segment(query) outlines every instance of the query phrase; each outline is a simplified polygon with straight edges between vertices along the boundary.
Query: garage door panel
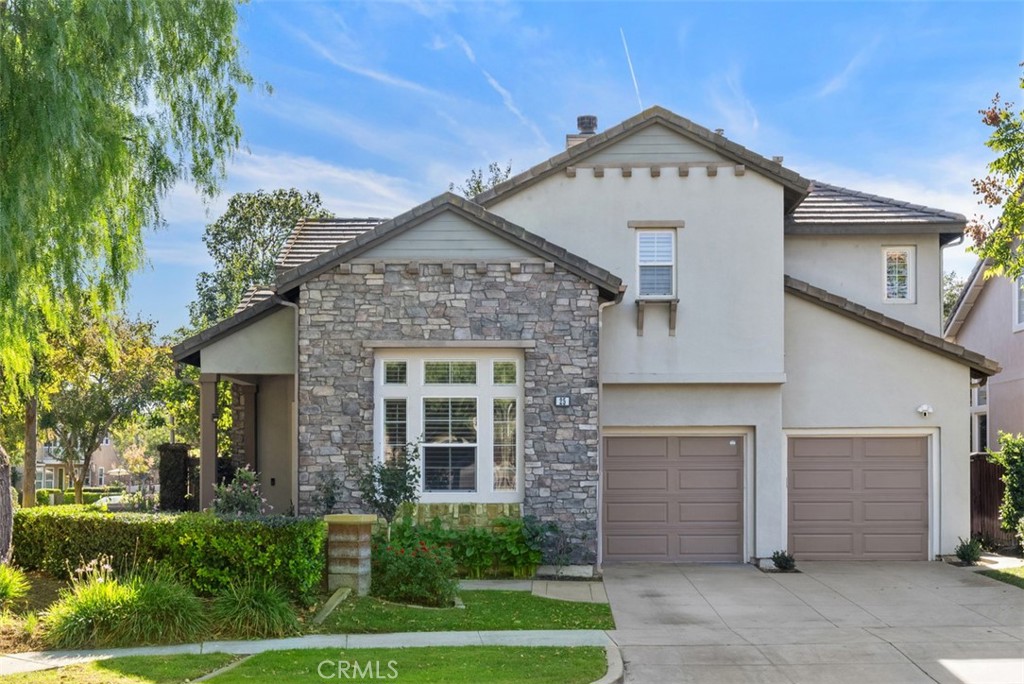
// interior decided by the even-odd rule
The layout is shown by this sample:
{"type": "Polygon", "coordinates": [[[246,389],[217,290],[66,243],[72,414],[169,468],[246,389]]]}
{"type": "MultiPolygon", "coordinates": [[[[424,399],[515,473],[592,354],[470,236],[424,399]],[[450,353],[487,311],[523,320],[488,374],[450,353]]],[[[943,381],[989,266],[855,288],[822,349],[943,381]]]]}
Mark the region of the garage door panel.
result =
{"type": "Polygon", "coordinates": [[[657,470],[614,470],[606,472],[606,488],[610,490],[655,491],[666,491],[669,486],[669,471],[665,469],[657,470]]]}
{"type": "Polygon", "coordinates": [[[609,503],[606,509],[606,521],[616,523],[653,523],[664,524],[669,522],[668,517],[669,506],[664,502],[651,502],[649,503],[609,503]]]}
{"type": "Polygon", "coordinates": [[[742,522],[742,502],[722,503],[715,503],[701,502],[699,503],[680,503],[678,507],[678,520],[682,522],[703,522],[733,524],[742,522]]]}
{"type": "Polygon", "coordinates": [[[603,552],[605,561],[742,562],[743,500],[743,478],[742,437],[687,437],[654,438],[609,438],[605,440],[606,453],[616,453],[615,458],[605,460],[603,479],[603,552]]]}
{"type": "Polygon", "coordinates": [[[794,438],[790,440],[789,515],[789,550],[799,558],[807,560],[854,559],[918,560],[927,557],[928,513],[927,438],[839,437],[833,438],[794,438]],[[850,455],[844,458],[832,458],[845,451],[850,455]]]}
{"type": "Polygon", "coordinates": [[[795,522],[836,521],[851,521],[854,517],[853,502],[822,502],[791,502],[791,519],[795,522]]]}

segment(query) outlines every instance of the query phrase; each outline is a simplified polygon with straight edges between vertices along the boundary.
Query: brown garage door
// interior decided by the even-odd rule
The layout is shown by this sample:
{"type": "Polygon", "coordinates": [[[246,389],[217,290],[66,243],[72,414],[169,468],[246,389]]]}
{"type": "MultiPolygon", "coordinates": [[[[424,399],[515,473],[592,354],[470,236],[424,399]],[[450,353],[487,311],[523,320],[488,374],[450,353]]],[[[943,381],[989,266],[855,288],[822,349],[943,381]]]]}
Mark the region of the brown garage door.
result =
{"type": "Polygon", "coordinates": [[[603,554],[605,562],[628,561],[742,562],[743,498],[743,456],[742,437],[717,437],[611,437],[604,440],[603,513],[603,554]]]}
{"type": "Polygon", "coordinates": [[[813,560],[861,559],[868,560],[918,560],[927,558],[928,509],[927,498],[927,437],[882,438],[878,437],[816,437],[789,439],[789,549],[798,559],[813,560]]]}

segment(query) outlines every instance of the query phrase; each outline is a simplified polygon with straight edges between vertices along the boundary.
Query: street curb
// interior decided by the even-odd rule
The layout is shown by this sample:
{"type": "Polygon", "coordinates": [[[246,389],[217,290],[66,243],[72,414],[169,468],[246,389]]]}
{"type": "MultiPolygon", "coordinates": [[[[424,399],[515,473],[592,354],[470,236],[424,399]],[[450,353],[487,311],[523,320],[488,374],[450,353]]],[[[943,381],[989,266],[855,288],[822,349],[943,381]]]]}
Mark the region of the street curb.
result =
{"type": "Polygon", "coordinates": [[[609,637],[609,642],[605,648],[607,663],[607,672],[602,678],[590,684],[622,684],[624,676],[624,664],[618,647],[609,637]]]}

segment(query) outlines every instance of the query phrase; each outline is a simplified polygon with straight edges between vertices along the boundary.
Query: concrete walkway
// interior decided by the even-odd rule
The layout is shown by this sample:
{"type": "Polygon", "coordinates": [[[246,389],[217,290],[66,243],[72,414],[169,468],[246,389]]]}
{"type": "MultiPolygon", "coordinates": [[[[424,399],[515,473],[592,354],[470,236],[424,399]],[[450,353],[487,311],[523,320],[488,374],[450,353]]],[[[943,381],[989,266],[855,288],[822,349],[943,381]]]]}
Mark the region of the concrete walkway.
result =
{"type": "Polygon", "coordinates": [[[185,645],[75,651],[57,651],[22,653],[0,656],[0,675],[43,670],[121,656],[153,656],[183,654],[221,653],[248,655],[280,650],[334,648],[338,649],[427,647],[438,646],[557,646],[561,647],[598,646],[616,652],[609,655],[610,660],[617,659],[617,649],[605,632],[598,630],[525,630],[517,631],[424,632],[369,635],[312,635],[283,639],[244,641],[214,641],[185,645]]]}
{"type": "Polygon", "coordinates": [[[830,563],[802,562],[799,574],[765,574],[748,565],[622,565],[605,568],[604,580],[618,629],[608,634],[620,647],[625,664],[625,682],[838,684],[939,682],[953,684],[1022,684],[1024,680],[1024,590],[939,562],[898,563],[894,562],[830,563]]]}
{"type": "Polygon", "coordinates": [[[516,580],[462,580],[459,584],[460,589],[467,590],[486,590],[529,591],[536,596],[572,602],[597,603],[608,603],[608,599],[603,582],[597,581],[516,580]]]}

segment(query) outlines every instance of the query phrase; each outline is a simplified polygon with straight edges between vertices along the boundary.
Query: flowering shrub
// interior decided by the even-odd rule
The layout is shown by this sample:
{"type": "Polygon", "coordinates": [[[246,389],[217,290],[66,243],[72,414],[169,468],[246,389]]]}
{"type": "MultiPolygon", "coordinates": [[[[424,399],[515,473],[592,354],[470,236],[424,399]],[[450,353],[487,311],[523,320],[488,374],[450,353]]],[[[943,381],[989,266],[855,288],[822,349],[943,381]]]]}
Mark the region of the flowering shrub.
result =
{"type": "Polygon", "coordinates": [[[259,515],[269,512],[270,507],[267,503],[267,499],[262,496],[256,473],[247,466],[236,471],[234,478],[229,484],[216,485],[216,491],[212,506],[214,511],[219,514],[252,515],[259,515]]]}
{"type": "Polygon", "coordinates": [[[453,604],[457,586],[454,561],[446,548],[418,541],[407,545],[374,544],[372,555],[371,594],[386,600],[428,606],[447,607],[453,604]]]}

